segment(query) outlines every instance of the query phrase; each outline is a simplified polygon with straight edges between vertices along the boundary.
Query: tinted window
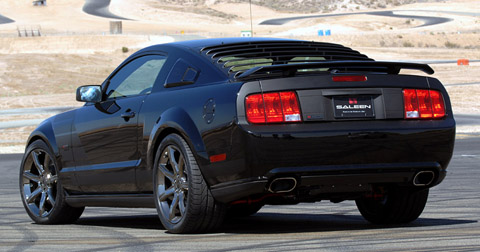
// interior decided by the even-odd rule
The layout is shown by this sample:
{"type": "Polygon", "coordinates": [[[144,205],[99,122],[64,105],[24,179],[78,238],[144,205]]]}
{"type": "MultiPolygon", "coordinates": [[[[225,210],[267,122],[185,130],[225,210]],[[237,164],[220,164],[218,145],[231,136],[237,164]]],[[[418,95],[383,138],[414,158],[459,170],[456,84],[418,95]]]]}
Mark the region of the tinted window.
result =
{"type": "Polygon", "coordinates": [[[114,98],[125,97],[142,94],[147,94],[151,91],[156,79],[166,60],[165,56],[154,55],[156,56],[147,56],[136,59],[125,66],[110,79],[110,83],[106,91],[107,97],[108,99],[114,98]]]}
{"type": "Polygon", "coordinates": [[[262,66],[268,66],[273,64],[273,59],[269,58],[262,58],[260,57],[251,59],[249,58],[239,57],[234,56],[230,57],[226,57],[222,58],[222,62],[226,62],[224,67],[229,67],[233,66],[232,71],[240,71],[247,70],[253,67],[262,66]]]}
{"type": "Polygon", "coordinates": [[[200,71],[197,70],[183,59],[178,59],[172,68],[166,80],[166,84],[179,83],[188,83],[193,84],[196,80],[200,71]]]}
{"type": "Polygon", "coordinates": [[[324,57],[316,56],[304,56],[294,57],[290,58],[287,56],[283,59],[276,62],[270,57],[258,57],[253,58],[232,56],[230,57],[224,57],[218,62],[225,62],[224,67],[232,67],[231,71],[242,71],[247,70],[253,67],[262,66],[269,66],[275,64],[291,64],[306,63],[324,61],[325,59],[324,57]]]}

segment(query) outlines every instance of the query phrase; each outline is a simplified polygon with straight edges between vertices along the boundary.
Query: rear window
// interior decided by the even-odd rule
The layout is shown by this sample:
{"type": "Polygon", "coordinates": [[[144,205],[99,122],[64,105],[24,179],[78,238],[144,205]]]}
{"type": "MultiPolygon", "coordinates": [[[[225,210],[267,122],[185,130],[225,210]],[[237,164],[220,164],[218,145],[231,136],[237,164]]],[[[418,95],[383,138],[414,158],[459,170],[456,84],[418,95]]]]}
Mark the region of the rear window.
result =
{"type": "MultiPolygon", "coordinates": [[[[234,77],[253,68],[258,67],[309,63],[329,61],[373,60],[366,56],[350,48],[337,44],[319,42],[299,41],[294,41],[284,40],[286,41],[244,42],[205,47],[201,49],[202,54],[209,59],[228,75],[234,77]]],[[[324,71],[327,69],[312,69],[306,66],[306,69],[299,69],[299,72],[324,71]]]]}
{"type": "MultiPolygon", "coordinates": [[[[274,60],[270,58],[253,58],[231,57],[222,58],[221,62],[224,62],[224,67],[229,68],[234,72],[243,71],[247,70],[253,67],[262,66],[269,66],[274,64],[274,60]]],[[[284,59],[283,61],[275,62],[275,64],[290,64],[309,63],[321,61],[325,61],[325,57],[296,57],[289,59],[284,59]]],[[[306,69],[306,71],[310,71],[314,70],[317,71],[321,69],[306,69]]]]}

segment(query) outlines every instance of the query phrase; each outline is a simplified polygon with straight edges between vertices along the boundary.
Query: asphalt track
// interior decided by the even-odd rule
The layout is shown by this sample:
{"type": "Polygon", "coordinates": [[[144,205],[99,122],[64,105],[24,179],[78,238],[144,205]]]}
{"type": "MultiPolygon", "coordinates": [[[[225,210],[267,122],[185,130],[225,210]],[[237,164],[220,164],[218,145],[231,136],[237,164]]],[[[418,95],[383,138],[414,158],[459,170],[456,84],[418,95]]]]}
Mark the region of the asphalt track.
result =
{"type": "Polygon", "coordinates": [[[34,115],[32,114],[38,115],[45,114],[45,119],[34,119],[24,120],[8,121],[0,122],[0,129],[4,129],[21,127],[26,126],[33,126],[37,125],[41,122],[48,117],[48,115],[61,113],[75,108],[76,107],[48,107],[44,108],[24,108],[16,109],[0,110],[0,116],[6,116],[29,115],[34,115]]]}
{"type": "MultiPolygon", "coordinates": [[[[286,18],[273,19],[262,21],[259,25],[282,25],[286,23],[294,20],[316,18],[321,18],[341,16],[355,15],[359,15],[363,14],[398,18],[411,19],[415,19],[422,20],[423,24],[416,27],[423,27],[427,26],[440,24],[452,21],[454,20],[450,18],[428,16],[408,15],[404,15],[396,14],[392,11],[373,11],[371,12],[343,13],[334,14],[330,14],[307,16],[302,16],[286,18]]],[[[83,11],[89,14],[96,16],[107,18],[112,18],[116,19],[129,20],[114,14],[109,11],[110,0],[85,0],[85,4],[83,7],[83,11]]],[[[446,11],[437,11],[440,12],[459,15],[470,15],[477,16],[477,13],[460,12],[446,11]]],[[[418,11],[423,11],[421,10],[415,10],[418,11]]],[[[432,11],[426,11],[429,12],[434,12],[432,11]]]]}
{"type": "Polygon", "coordinates": [[[131,20],[114,14],[109,11],[110,0],[85,0],[85,3],[83,7],[83,11],[88,14],[96,16],[105,18],[109,18],[123,20],[131,20]]]}
{"type": "MultiPolygon", "coordinates": [[[[314,15],[308,16],[302,16],[286,18],[271,19],[261,22],[260,25],[282,25],[291,21],[295,20],[317,18],[336,17],[340,16],[361,15],[371,15],[391,17],[397,18],[412,19],[416,19],[421,20],[425,23],[416,27],[422,27],[444,23],[449,22],[454,20],[450,18],[428,16],[408,15],[404,15],[396,14],[392,11],[372,11],[370,12],[343,13],[333,14],[314,15]]],[[[394,12],[399,12],[398,10],[394,12]]]]}
{"type": "Polygon", "coordinates": [[[457,139],[454,155],[449,167],[449,174],[443,183],[432,189],[425,211],[417,221],[407,225],[394,226],[372,225],[363,220],[352,201],[336,204],[325,202],[287,206],[266,206],[258,213],[250,217],[228,220],[217,233],[190,235],[175,235],[167,233],[162,227],[154,209],[87,208],[84,214],[75,224],[63,225],[34,225],[23,209],[18,188],[18,174],[21,154],[0,155],[0,227],[0,251],[195,251],[381,251],[480,251],[480,182],[480,170],[478,166],[480,159],[480,138],[457,139]]]}
{"type": "Polygon", "coordinates": [[[468,12],[452,11],[448,11],[430,10],[404,10],[402,11],[417,12],[429,12],[440,13],[449,14],[460,15],[465,16],[478,17],[480,16],[480,13],[468,12]]]}
{"type": "Polygon", "coordinates": [[[0,15],[0,24],[5,24],[15,22],[15,21],[9,18],[2,15],[0,15]]]}

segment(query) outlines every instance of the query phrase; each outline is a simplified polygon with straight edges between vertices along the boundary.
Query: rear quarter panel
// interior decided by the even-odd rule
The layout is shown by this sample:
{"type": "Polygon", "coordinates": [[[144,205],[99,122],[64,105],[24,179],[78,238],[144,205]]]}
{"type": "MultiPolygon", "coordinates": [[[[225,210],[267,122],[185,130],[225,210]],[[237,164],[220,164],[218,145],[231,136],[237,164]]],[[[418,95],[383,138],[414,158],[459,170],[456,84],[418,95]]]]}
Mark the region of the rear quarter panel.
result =
{"type": "MultiPolygon", "coordinates": [[[[144,103],[139,120],[143,122],[142,143],[141,149],[146,158],[145,164],[141,166],[137,174],[137,181],[141,190],[150,191],[152,187],[152,168],[156,149],[164,136],[169,133],[178,133],[186,140],[193,152],[207,183],[211,183],[210,178],[218,176],[211,174],[219,171],[210,169],[209,156],[228,152],[231,148],[231,127],[236,121],[236,97],[242,83],[234,83],[224,82],[205,85],[195,85],[166,89],[149,95],[144,103]],[[206,119],[206,109],[212,101],[214,105],[214,117],[206,119]]],[[[229,170],[224,170],[225,174],[229,174],[229,170]]]]}

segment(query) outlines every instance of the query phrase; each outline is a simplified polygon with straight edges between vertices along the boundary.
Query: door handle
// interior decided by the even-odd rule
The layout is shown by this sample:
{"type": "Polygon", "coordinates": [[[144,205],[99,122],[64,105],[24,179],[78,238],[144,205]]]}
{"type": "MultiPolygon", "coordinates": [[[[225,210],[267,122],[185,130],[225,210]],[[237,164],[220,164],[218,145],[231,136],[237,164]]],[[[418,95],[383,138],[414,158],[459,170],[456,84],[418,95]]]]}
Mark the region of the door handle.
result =
{"type": "Polygon", "coordinates": [[[123,118],[127,121],[131,118],[135,117],[135,112],[134,112],[129,109],[126,111],[124,112],[126,113],[122,113],[121,116],[123,118]]]}

